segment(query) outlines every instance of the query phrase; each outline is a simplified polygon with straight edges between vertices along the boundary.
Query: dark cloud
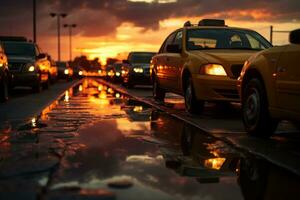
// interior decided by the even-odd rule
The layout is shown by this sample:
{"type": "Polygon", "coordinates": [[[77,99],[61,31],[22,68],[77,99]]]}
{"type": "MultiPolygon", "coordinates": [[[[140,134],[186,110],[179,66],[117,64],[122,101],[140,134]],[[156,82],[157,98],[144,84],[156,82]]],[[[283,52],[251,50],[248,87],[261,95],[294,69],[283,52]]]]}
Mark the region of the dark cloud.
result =
{"type": "MultiPolygon", "coordinates": [[[[260,1],[246,0],[239,1],[233,0],[179,0],[175,3],[161,3],[157,0],[152,3],[138,2],[130,2],[126,0],[36,0],[38,4],[38,23],[39,31],[44,35],[51,35],[55,34],[56,24],[56,20],[49,18],[49,12],[55,11],[66,12],[71,14],[63,21],[72,23],[76,22],[78,25],[76,32],[86,36],[98,36],[110,34],[114,34],[117,26],[124,22],[129,22],[146,29],[156,29],[160,26],[158,21],[172,17],[195,16],[200,16],[218,13],[222,13],[221,17],[227,18],[230,17],[236,19],[279,21],[285,21],[300,20],[300,0],[264,0],[260,1]],[[226,15],[226,12],[238,10],[254,10],[261,9],[272,14],[268,19],[259,18],[258,19],[251,15],[247,16],[231,15],[226,15]]],[[[27,35],[31,32],[32,10],[32,1],[24,0],[1,0],[1,4],[0,11],[1,15],[0,20],[0,34],[18,33],[27,35]]]]}

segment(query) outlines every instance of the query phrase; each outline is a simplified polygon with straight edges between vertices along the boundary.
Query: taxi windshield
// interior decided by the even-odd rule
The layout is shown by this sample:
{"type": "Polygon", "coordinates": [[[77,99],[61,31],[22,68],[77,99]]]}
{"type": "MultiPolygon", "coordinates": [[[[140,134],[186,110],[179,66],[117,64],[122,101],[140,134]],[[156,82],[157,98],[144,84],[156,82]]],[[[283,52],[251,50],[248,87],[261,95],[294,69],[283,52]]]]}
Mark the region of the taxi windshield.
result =
{"type": "Polygon", "coordinates": [[[187,44],[186,46],[187,50],[191,50],[214,49],[236,49],[257,50],[261,50],[269,48],[272,46],[268,41],[255,31],[246,30],[232,29],[191,29],[187,31],[187,44]]]}

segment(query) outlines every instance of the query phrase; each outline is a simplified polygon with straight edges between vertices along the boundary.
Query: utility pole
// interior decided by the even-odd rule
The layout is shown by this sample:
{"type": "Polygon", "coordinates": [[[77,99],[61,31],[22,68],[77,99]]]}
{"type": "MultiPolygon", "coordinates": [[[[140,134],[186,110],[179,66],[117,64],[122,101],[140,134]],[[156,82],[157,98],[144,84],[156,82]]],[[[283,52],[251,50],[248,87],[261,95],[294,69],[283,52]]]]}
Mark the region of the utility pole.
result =
{"type": "Polygon", "coordinates": [[[61,59],[60,44],[60,19],[61,17],[64,18],[68,15],[65,13],[50,13],[50,16],[53,17],[57,17],[57,35],[58,51],[58,61],[62,60],[61,59]]]}
{"type": "Polygon", "coordinates": [[[36,43],[36,0],[33,0],[33,42],[36,43]]]}
{"type": "Polygon", "coordinates": [[[75,24],[64,24],[64,27],[67,28],[68,28],[69,32],[69,60],[71,63],[72,59],[72,28],[76,28],[78,26],[75,24]]]}

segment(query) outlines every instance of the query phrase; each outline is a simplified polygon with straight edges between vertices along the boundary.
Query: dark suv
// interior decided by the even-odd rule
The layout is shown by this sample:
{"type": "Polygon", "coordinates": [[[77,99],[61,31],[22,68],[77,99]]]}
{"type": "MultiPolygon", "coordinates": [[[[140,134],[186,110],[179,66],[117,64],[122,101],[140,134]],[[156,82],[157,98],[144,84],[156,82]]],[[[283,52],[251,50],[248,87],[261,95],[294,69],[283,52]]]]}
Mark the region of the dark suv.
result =
{"type": "Polygon", "coordinates": [[[4,50],[0,42],[0,102],[3,102],[7,100],[8,98],[8,89],[10,78],[10,74],[9,74],[7,58],[4,52],[4,50]]]}
{"type": "Polygon", "coordinates": [[[46,54],[41,53],[39,47],[34,43],[26,41],[15,41],[11,40],[9,41],[2,41],[3,43],[4,49],[7,56],[8,57],[9,69],[13,77],[12,86],[27,86],[31,87],[35,92],[39,92],[42,88],[46,90],[49,86],[49,77],[50,63],[47,58],[46,54]]]}
{"type": "Polygon", "coordinates": [[[124,82],[123,82],[125,86],[129,87],[130,88],[135,86],[133,85],[149,85],[151,84],[150,73],[150,62],[155,53],[151,52],[133,52],[129,53],[128,58],[127,60],[123,60],[123,64],[128,64],[123,67],[124,72],[122,75],[124,82]]]}

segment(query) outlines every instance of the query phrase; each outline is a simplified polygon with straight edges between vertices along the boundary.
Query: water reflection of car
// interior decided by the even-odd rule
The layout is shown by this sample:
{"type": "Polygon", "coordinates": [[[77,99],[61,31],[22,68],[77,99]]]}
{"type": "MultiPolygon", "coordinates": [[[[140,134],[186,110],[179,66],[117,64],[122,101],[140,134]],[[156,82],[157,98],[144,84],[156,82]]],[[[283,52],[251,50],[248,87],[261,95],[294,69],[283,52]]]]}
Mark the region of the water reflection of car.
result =
{"type": "Polygon", "coordinates": [[[251,135],[263,137],[268,137],[272,135],[278,124],[279,120],[284,119],[300,121],[300,70],[299,66],[300,60],[300,29],[290,32],[290,44],[269,49],[252,56],[245,64],[238,82],[238,87],[241,95],[242,105],[243,121],[247,132],[251,135]]]}
{"type": "Polygon", "coordinates": [[[30,42],[22,40],[23,41],[16,41],[12,38],[3,42],[5,52],[8,57],[9,69],[13,76],[12,87],[17,86],[27,86],[31,87],[36,92],[40,92],[41,88],[46,89],[49,87],[49,83],[50,63],[47,58],[46,54],[42,53],[41,52],[37,44],[30,42]]]}
{"type": "Polygon", "coordinates": [[[130,88],[134,87],[136,85],[149,85],[151,84],[150,73],[150,62],[155,53],[151,52],[130,52],[127,59],[127,60],[122,61],[128,65],[124,65],[124,73],[122,74],[123,80],[124,85],[130,88]]]}
{"type": "Polygon", "coordinates": [[[73,69],[70,67],[68,62],[57,62],[58,72],[58,78],[61,79],[66,79],[68,81],[72,80],[73,74],[73,69]]]}
{"type": "Polygon", "coordinates": [[[3,102],[8,100],[9,95],[8,93],[9,91],[10,75],[8,67],[8,63],[6,55],[4,51],[4,49],[0,42],[0,102],[3,102]]]}
{"type": "Polygon", "coordinates": [[[161,145],[161,151],[165,160],[166,167],[172,169],[183,176],[195,177],[199,183],[212,183],[219,182],[219,177],[233,177],[237,175],[235,173],[240,155],[223,142],[201,133],[197,128],[169,116],[161,112],[153,111],[151,115],[151,131],[154,137],[167,144],[168,145],[161,145]]]}
{"type": "Polygon", "coordinates": [[[49,73],[50,77],[48,78],[50,78],[50,82],[53,84],[57,79],[58,75],[58,68],[56,63],[49,54],[48,56],[47,54],[47,59],[49,60],[50,64],[50,68],[49,73]]]}
{"type": "Polygon", "coordinates": [[[162,45],[157,55],[153,57],[151,68],[153,84],[153,92],[155,100],[163,101],[166,92],[173,92],[185,97],[185,102],[186,110],[191,113],[201,113],[204,107],[205,101],[229,101],[238,102],[239,98],[236,83],[242,68],[245,60],[258,51],[271,47],[269,42],[255,31],[247,29],[228,27],[223,20],[201,20],[198,25],[191,25],[190,22],[186,22],[183,28],[176,30],[168,36],[162,45]]]}

